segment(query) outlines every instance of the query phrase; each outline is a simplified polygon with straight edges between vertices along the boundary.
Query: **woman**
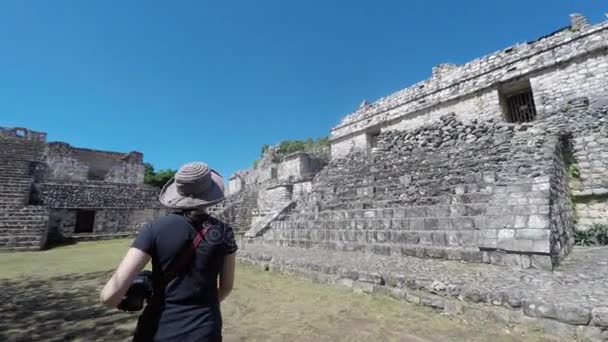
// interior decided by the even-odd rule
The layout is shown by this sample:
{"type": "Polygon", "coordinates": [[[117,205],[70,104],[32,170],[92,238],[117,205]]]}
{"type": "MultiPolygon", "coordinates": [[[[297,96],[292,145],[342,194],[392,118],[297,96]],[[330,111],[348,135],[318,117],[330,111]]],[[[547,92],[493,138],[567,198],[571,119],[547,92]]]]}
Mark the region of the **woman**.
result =
{"type": "Polygon", "coordinates": [[[232,229],[228,226],[206,214],[205,208],[224,200],[223,177],[203,163],[196,162],[183,165],[161,191],[160,201],[164,206],[177,211],[146,224],[140,232],[112,277],[101,291],[100,298],[102,303],[114,307],[120,304],[132,282],[151,259],[154,294],[138,321],[134,341],[221,341],[222,318],[220,311],[220,304],[232,290],[234,279],[236,245],[232,229]],[[202,239],[185,266],[163,286],[165,277],[176,267],[168,267],[172,260],[186,248],[193,246],[197,233],[202,239]]]}

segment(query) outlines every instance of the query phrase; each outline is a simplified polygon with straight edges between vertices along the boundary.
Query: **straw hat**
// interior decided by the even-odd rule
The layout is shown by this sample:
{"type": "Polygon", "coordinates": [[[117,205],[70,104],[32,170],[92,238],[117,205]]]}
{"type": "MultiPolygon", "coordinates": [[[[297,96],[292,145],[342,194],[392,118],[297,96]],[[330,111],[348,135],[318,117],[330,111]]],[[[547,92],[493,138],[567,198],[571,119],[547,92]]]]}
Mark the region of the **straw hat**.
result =
{"type": "Polygon", "coordinates": [[[178,171],[172,179],[167,182],[161,191],[159,198],[160,202],[166,207],[174,209],[192,209],[214,205],[224,200],[224,184],[222,176],[214,170],[209,168],[208,165],[202,162],[192,162],[183,165],[178,171]]]}

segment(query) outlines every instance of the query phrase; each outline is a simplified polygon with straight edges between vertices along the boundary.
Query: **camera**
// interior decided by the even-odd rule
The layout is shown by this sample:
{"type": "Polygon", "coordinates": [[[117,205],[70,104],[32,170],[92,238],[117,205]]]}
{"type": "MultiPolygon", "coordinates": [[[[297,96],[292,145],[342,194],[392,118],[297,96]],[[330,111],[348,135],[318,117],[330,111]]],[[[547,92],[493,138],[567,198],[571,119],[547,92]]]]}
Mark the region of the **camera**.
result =
{"type": "Polygon", "coordinates": [[[144,302],[150,299],[153,293],[153,287],[152,272],[147,270],[140,273],[130,286],[125,296],[117,308],[123,311],[140,311],[144,306],[144,302]]]}

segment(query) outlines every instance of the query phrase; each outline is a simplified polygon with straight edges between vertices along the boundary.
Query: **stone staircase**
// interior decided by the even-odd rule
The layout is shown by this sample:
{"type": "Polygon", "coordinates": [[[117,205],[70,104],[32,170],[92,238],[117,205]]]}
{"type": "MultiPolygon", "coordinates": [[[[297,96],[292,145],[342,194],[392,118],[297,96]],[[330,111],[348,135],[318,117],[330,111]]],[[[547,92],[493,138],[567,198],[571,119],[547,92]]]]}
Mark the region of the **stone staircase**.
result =
{"type": "Polygon", "coordinates": [[[0,250],[30,250],[43,248],[46,241],[46,229],[49,216],[49,211],[45,207],[29,205],[29,197],[33,181],[31,174],[31,169],[32,162],[37,162],[41,159],[41,155],[44,148],[44,141],[32,139],[28,137],[9,137],[0,135],[0,250]]]}
{"type": "Polygon", "coordinates": [[[271,223],[269,228],[257,241],[278,245],[310,248],[315,247],[344,251],[357,251],[388,255],[397,255],[504,264],[527,264],[519,254],[524,253],[537,253],[548,257],[552,253],[550,219],[550,188],[555,185],[556,149],[560,139],[555,135],[540,135],[528,130],[532,126],[488,123],[466,125],[456,122],[448,116],[440,125],[416,132],[386,132],[379,135],[378,146],[372,153],[353,153],[345,158],[334,160],[315,177],[309,199],[298,203],[296,208],[271,223]],[[518,254],[504,257],[504,252],[518,254]]]}

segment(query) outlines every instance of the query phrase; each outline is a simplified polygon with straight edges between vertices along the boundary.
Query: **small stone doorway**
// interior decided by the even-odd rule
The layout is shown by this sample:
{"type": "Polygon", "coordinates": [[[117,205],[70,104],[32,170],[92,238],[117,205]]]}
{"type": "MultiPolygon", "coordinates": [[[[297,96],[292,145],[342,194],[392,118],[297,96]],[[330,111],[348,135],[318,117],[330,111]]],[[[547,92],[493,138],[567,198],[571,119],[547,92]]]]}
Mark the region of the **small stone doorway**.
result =
{"type": "Polygon", "coordinates": [[[77,210],[76,223],[74,233],[91,233],[93,232],[95,217],[95,211],[89,210],[77,210]]]}

